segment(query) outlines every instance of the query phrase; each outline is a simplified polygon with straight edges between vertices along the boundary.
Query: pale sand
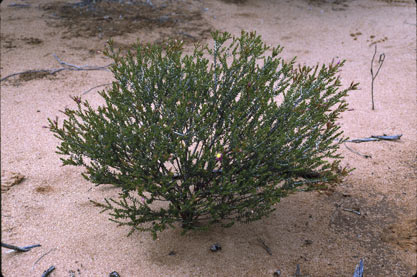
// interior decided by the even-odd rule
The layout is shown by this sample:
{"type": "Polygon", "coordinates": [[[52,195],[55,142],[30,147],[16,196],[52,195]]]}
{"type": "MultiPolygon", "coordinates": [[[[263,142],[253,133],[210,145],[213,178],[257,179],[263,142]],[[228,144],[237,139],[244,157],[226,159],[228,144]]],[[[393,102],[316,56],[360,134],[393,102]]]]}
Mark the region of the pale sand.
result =
{"type": "MultiPolygon", "coordinates": [[[[53,77],[24,81],[14,78],[1,83],[1,163],[3,183],[14,172],[25,175],[24,181],[1,193],[1,242],[23,246],[38,243],[42,246],[25,253],[7,253],[7,249],[2,248],[2,273],[6,276],[41,276],[42,272],[53,265],[57,268],[50,276],[107,276],[115,270],[122,276],[271,276],[276,269],[281,270],[283,276],[293,276],[299,263],[303,276],[352,276],[356,264],[364,258],[366,276],[410,276],[416,272],[416,151],[417,147],[416,124],[416,7],[414,1],[385,1],[365,0],[315,4],[304,1],[253,0],[240,4],[212,0],[194,1],[207,9],[202,15],[214,28],[238,35],[241,29],[258,31],[268,44],[284,46],[283,58],[298,56],[298,63],[312,65],[338,59],[348,60],[341,73],[344,85],[360,81],[360,89],[349,96],[350,111],[344,113],[341,124],[346,136],[357,138],[386,134],[403,134],[399,142],[382,141],[348,145],[353,149],[373,157],[366,159],[342,147],[341,151],[345,156],[343,164],[355,169],[334,193],[298,193],[282,200],[270,217],[247,225],[238,224],[229,229],[213,228],[208,232],[180,235],[180,229],[164,231],[155,242],[149,234],[137,232],[127,238],[128,228],[119,228],[88,201],[116,195],[118,191],[108,186],[95,187],[81,177],[82,168],[61,167],[59,157],[55,152],[58,141],[44,126],[48,117],[55,118],[63,108],[75,106],[69,95],[78,95],[91,87],[112,81],[111,73],[103,71],[63,71],[53,77]],[[385,52],[385,62],[375,82],[375,111],[371,110],[370,88],[371,84],[370,63],[374,50],[370,43],[378,40],[378,55],[385,52]],[[222,250],[216,253],[209,252],[210,244],[221,243],[222,250]],[[272,251],[271,256],[261,247],[260,237],[272,251]],[[360,208],[361,216],[344,210],[343,208],[360,208]],[[48,252],[36,265],[35,261],[48,252]],[[174,250],[176,255],[167,255],[174,250]]],[[[30,0],[18,3],[31,3],[31,8],[9,8],[10,0],[1,3],[1,76],[29,69],[45,69],[59,67],[51,54],[55,53],[64,61],[74,64],[104,65],[111,62],[100,53],[92,54],[88,49],[102,49],[106,41],[97,39],[62,39],[64,28],[55,28],[45,23],[44,11],[38,9],[38,1],[30,0]],[[42,39],[43,43],[32,42],[26,38],[42,39]]],[[[99,98],[95,90],[82,97],[98,104],[99,98]]],[[[141,32],[138,36],[143,40],[154,38],[154,34],[141,32]]],[[[135,33],[125,39],[135,38],[135,33]]]]}

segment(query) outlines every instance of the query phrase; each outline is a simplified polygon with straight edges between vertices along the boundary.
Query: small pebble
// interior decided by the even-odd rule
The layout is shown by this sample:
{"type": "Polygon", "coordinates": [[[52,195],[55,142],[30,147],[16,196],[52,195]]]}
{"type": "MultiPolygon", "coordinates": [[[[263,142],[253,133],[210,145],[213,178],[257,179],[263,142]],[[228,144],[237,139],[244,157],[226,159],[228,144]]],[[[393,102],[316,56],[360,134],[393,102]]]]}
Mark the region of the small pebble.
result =
{"type": "Polygon", "coordinates": [[[216,243],[214,244],[210,247],[210,249],[212,252],[216,252],[222,249],[220,245],[221,244],[216,243]]]}
{"type": "Polygon", "coordinates": [[[176,252],[174,251],[170,251],[168,255],[171,256],[177,255],[176,254],[176,252]]]}
{"type": "Polygon", "coordinates": [[[304,241],[305,245],[310,245],[314,242],[311,240],[306,240],[304,241]]]}
{"type": "Polygon", "coordinates": [[[114,271],[110,273],[109,277],[120,277],[120,275],[115,271],[114,271]]]}

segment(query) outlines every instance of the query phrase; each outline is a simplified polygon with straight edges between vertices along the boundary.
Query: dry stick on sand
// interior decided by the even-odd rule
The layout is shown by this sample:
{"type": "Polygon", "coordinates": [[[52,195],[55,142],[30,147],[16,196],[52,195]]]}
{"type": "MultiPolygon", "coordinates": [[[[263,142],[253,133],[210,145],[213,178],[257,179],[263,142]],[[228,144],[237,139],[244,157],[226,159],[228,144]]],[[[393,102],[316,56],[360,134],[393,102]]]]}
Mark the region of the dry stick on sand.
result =
{"type": "Polygon", "coordinates": [[[346,211],[354,213],[358,215],[361,215],[360,211],[346,208],[343,208],[344,211],[346,211]]]}
{"type": "Polygon", "coordinates": [[[352,142],[357,143],[374,141],[378,141],[385,140],[392,141],[399,140],[402,136],[402,134],[396,135],[385,135],[385,134],[381,136],[377,135],[378,136],[372,135],[371,137],[367,138],[361,138],[357,139],[347,140],[344,142],[352,142]]]}
{"type": "Polygon", "coordinates": [[[52,272],[53,271],[55,270],[55,266],[52,266],[45,271],[44,272],[42,275],[42,277],[46,277],[50,275],[52,272]]]}
{"type": "Polygon", "coordinates": [[[380,54],[378,62],[379,66],[377,71],[375,75],[374,76],[373,67],[374,59],[377,52],[377,44],[375,44],[375,50],[371,63],[371,70],[370,68],[372,80],[371,83],[371,90],[372,106],[372,110],[374,110],[374,96],[373,91],[374,85],[374,81],[378,74],[382,66],[385,59],[385,55],[384,53],[380,54]]]}
{"type": "Polygon", "coordinates": [[[34,73],[44,73],[49,74],[51,75],[64,70],[79,71],[100,70],[109,70],[108,67],[113,64],[112,63],[105,66],[93,66],[87,65],[79,66],[67,63],[58,58],[58,56],[52,53],[53,57],[63,66],[61,68],[51,69],[32,70],[28,70],[11,74],[4,77],[0,79],[0,82],[4,81],[9,78],[15,76],[23,74],[34,73]]]}
{"type": "Polygon", "coordinates": [[[56,54],[52,54],[55,59],[63,66],[65,67],[66,66],[73,69],[69,69],[72,70],[108,70],[108,68],[106,68],[113,64],[112,63],[105,66],[93,66],[87,65],[79,66],[67,63],[58,58],[56,54]]]}
{"type": "Polygon", "coordinates": [[[262,246],[268,254],[272,256],[272,252],[268,246],[266,244],[261,238],[258,238],[258,242],[260,242],[262,246]]]}
{"type": "Polygon", "coordinates": [[[32,5],[28,4],[22,4],[16,3],[12,3],[7,6],[9,7],[24,8],[28,8],[32,5]]]}
{"type": "Polygon", "coordinates": [[[5,247],[6,248],[11,249],[18,252],[26,252],[33,248],[42,246],[39,244],[31,245],[23,247],[20,247],[4,243],[1,243],[1,247],[5,247]]]}
{"type": "Polygon", "coordinates": [[[367,138],[363,138],[348,140],[346,140],[344,144],[347,149],[352,152],[365,158],[372,158],[372,156],[362,154],[354,150],[347,146],[346,142],[360,143],[364,142],[377,141],[385,140],[392,141],[399,140],[402,136],[402,134],[397,135],[393,135],[389,136],[384,134],[385,135],[380,136],[376,136],[372,135],[371,137],[367,138]]]}
{"type": "Polygon", "coordinates": [[[11,74],[6,76],[6,77],[0,79],[0,82],[4,81],[9,78],[15,76],[23,74],[40,73],[44,73],[52,75],[60,71],[68,69],[66,68],[59,68],[59,69],[41,70],[28,70],[11,74]]]}

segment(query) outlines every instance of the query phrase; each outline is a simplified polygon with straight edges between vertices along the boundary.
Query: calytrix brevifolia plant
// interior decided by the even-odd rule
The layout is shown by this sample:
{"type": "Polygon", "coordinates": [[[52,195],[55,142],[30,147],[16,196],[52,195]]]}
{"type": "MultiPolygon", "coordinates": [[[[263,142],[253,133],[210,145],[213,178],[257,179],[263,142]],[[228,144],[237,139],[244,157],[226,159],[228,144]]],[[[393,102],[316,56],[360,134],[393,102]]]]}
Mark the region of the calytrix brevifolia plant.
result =
{"type": "Polygon", "coordinates": [[[214,47],[197,45],[191,55],[184,55],[182,42],[170,41],[162,46],[137,44],[135,51],[123,56],[109,44],[106,55],[115,61],[111,68],[115,78],[110,89],[100,92],[106,104],[95,109],[86,101],[74,96],[77,108],[63,111],[65,118],[62,125],[56,120],[49,119],[49,128],[60,141],[57,153],[63,155],[63,165],[83,166],[86,170],[83,177],[95,184],[111,184],[121,189],[118,199],[107,199],[99,206],[109,211],[113,221],[139,231],[150,231],[155,239],[158,232],[179,223],[185,231],[193,229],[204,229],[215,222],[227,227],[236,222],[251,222],[270,214],[280,199],[301,188],[311,190],[323,188],[324,184],[338,183],[347,171],[340,168],[341,155],[336,152],[344,139],[337,121],[341,113],[347,109],[345,98],[350,90],[356,90],[357,84],[352,83],[347,89],[340,89],[341,83],[337,74],[344,62],[312,67],[295,65],[295,58],[288,62],[280,58],[281,47],[270,48],[254,33],[242,32],[240,37],[233,37],[228,33],[213,32],[214,47]]]}

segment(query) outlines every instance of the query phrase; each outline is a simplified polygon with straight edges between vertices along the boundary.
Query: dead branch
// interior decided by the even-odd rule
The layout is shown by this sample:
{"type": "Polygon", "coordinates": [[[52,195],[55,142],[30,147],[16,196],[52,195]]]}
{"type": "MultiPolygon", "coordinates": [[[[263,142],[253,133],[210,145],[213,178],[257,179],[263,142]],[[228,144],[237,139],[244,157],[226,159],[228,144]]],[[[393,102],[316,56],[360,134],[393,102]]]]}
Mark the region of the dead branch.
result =
{"type": "Polygon", "coordinates": [[[42,246],[39,244],[31,245],[23,247],[20,247],[4,243],[1,243],[1,247],[5,247],[6,248],[11,249],[18,252],[26,252],[33,248],[42,246]]]}
{"type": "Polygon", "coordinates": [[[61,71],[67,70],[74,71],[79,71],[100,70],[109,70],[108,67],[112,65],[112,63],[104,66],[93,66],[87,65],[79,66],[67,63],[61,60],[57,55],[53,54],[52,53],[53,57],[63,66],[60,68],[48,69],[32,70],[28,70],[11,74],[4,77],[0,79],[0,82],[4,81],[9,78],[15,76],[23,74],[34,73],[44,73],[49,74],[51,75],[61,71]]]}
{"type": "Polygon", "coordinates": [[[54,265],[53,267],[52,265],[51,267],[47,269],[47,270],[43,272],[42,277],[46,277],[50,275],[55,269],[54,265]]]}
{"type": "Polygon", "coordinates": [[[63,70],[66,70],[66,68],[59,68],[59,69],[41,70],[28,70],[11,74],[6,76],[6,77],[0,79],[0,83],[1,82],[11,77],[23,74],[34,73],[44,73],[49,74],[51,75],[63,70]]]}
{"type": "Polygon", "coordinates": [[[12,3],[8,5],[8,7],[23,8],[27,8],[32,7],[30,6],[32,5],[28,4],[12,3]]]}
{"type": "Polygon", "coordinates": [[[375,138],[381,140],[387,140],[392,141],[399,140],[402,136],[402,134],[398,135],[394,135],[390,136],[383,134],[385,135],[380,136],[376,136],[372,135],[371,138],[375,138]]]}
{"type": "Polygon", "coordinates": [[[354,213],[358,215],[361,215],[360,211],[346,208],[343,208],[344,211],[346,211],[354,213]]]}
{"type": "Polygon", "coordinates": [[[113,64],[112,63],[105,66],[93,66],[87,65],[79,66],[67,63],[61,60],[56,54],[52,54],[55,59],[64,67],[69,67],[70,70],[108,70],[108,68],[106,68],[113,64]]]}
{"type": "Polygon", "coordinates": [[[371,137],[365,138],[354,139],[350,140],[346,140],[345,142],[352,142],[357,143],[374,141],[378,141],[385,140],[392,141],[399,140],[402,136],[402,134],[389,136],[390,135],[385,135],[380,136],[376,136],[372,135],[371,137]]]}

